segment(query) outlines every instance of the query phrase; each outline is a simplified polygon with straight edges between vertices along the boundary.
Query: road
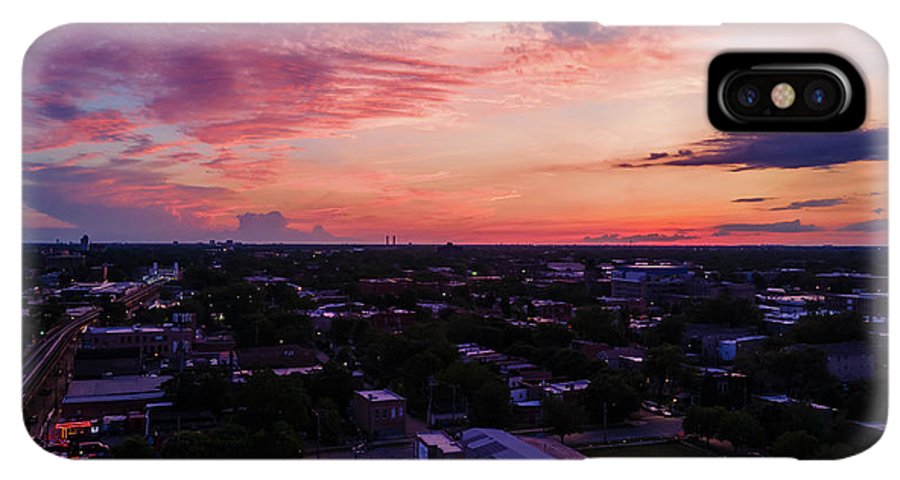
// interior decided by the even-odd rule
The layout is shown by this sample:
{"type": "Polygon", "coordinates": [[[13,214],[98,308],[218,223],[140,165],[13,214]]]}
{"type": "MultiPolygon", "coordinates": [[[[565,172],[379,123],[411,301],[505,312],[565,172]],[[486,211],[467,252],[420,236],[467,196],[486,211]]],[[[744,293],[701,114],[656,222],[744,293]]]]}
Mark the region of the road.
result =
{"type": "Polygon", "coordinates": [[[23,360],[22,395],[23,403],[28,403],[33,397],[49,372],[53,370],[55,365],[77,332],[84,326],[98,318],[101,309],[94,307],[80,315],[71,319],[69,323],[51,331],[42,341],[28,352],[23,360]]]}
{"type": "Polygon", "coordinates": [[[48,331],[40,343],[36,344],[26,352],[23,358],[22,395],[23,418],[30,435],[41,443],[47,439],[54,416],[66,390],[68,373],[71,368],[72,356],[74,349],[74,340],[83,327],[98,318],[101,311],[99,308],[92,308],[70,318],[69,322],[48,331]]]}

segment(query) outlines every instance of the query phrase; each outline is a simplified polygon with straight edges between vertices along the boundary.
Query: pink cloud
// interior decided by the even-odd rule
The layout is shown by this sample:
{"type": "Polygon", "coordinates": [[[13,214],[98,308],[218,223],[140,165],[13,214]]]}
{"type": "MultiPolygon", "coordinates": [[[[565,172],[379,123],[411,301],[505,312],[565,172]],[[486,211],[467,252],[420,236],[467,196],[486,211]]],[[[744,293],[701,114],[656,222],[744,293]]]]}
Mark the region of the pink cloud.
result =
{"type": "Polygon", "coordinates": [[[39,131],[32,131],[30,135],[26,134],[24,141],[24,148],[26,152],[31,152],[74,145],[80,143],[98,143],[121,142],[129,139],[128,135],[135,131],[137,126],[121,112],[116,110],[102,110],[78,115],[71,119],[62,121],[47,121],[39,131]]]}

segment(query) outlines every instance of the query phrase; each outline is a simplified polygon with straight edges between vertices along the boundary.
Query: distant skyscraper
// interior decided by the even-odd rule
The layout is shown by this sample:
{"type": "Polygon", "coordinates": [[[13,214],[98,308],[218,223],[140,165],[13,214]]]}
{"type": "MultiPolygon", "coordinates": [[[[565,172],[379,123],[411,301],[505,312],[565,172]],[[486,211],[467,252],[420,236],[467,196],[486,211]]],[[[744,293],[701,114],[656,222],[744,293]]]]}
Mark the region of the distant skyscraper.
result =
{"type": "Polygon", "coordinates": [[[90,248],[90,243],[89,236],[86,234],[81,237],[80,244],[80,250],[83,252],[88,252],[90,248]]]}
{"type": "Polygon", "coordinates": [[[396,235],[393,235],[392,238],[392,245],[396,245],[396,235]]]}

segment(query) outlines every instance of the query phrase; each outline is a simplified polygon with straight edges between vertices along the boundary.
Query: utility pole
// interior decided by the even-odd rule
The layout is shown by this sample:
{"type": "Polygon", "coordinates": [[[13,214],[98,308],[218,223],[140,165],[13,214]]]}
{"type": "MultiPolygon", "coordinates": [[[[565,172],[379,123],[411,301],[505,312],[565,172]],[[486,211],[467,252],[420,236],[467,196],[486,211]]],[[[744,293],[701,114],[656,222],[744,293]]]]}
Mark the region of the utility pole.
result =
{"type": "Polygon", "coordinates": [[[607,402],[605,399],[603,402],[603,419],[604,439],[604,443],[608,443],[608,430],[607,407],[607,402]]]}
{"type": "Polygon", "coordinates": [[[314,409],[313,412],[316,418],[316,423],[317,427],[316,434],[317,438],[316,443],[316,458],[318,459],[320,458],[321,440],[321,422],[320,413],[319,409],[314,409]]]}
{"type": "Polygon", "coordinates": [[[428,395],[428,403],[426,417],[426,424],[428,428],[431,428],[431,422],[433,410],[433,391],[434,387],[437,383],[433,377],[434,376],[429,376],[428,381],[429,394],[428,395]]]}

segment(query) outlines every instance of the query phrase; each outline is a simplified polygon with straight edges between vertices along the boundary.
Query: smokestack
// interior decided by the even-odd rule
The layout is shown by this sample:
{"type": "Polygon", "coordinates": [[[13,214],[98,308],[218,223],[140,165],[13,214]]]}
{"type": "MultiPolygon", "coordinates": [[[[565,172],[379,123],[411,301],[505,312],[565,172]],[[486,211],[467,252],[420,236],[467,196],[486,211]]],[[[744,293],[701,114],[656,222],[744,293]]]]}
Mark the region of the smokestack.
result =
{"type": "Polygon", "coordinates": [[[390,245],[390,240],[389,235],[385,235],[385,246],[390,245]]]}
{"type": "Polygon", "coordinates": [[[392,244],[395,245],[396,245],[396,235],[393,235],[392,238],[392,244]]]}

